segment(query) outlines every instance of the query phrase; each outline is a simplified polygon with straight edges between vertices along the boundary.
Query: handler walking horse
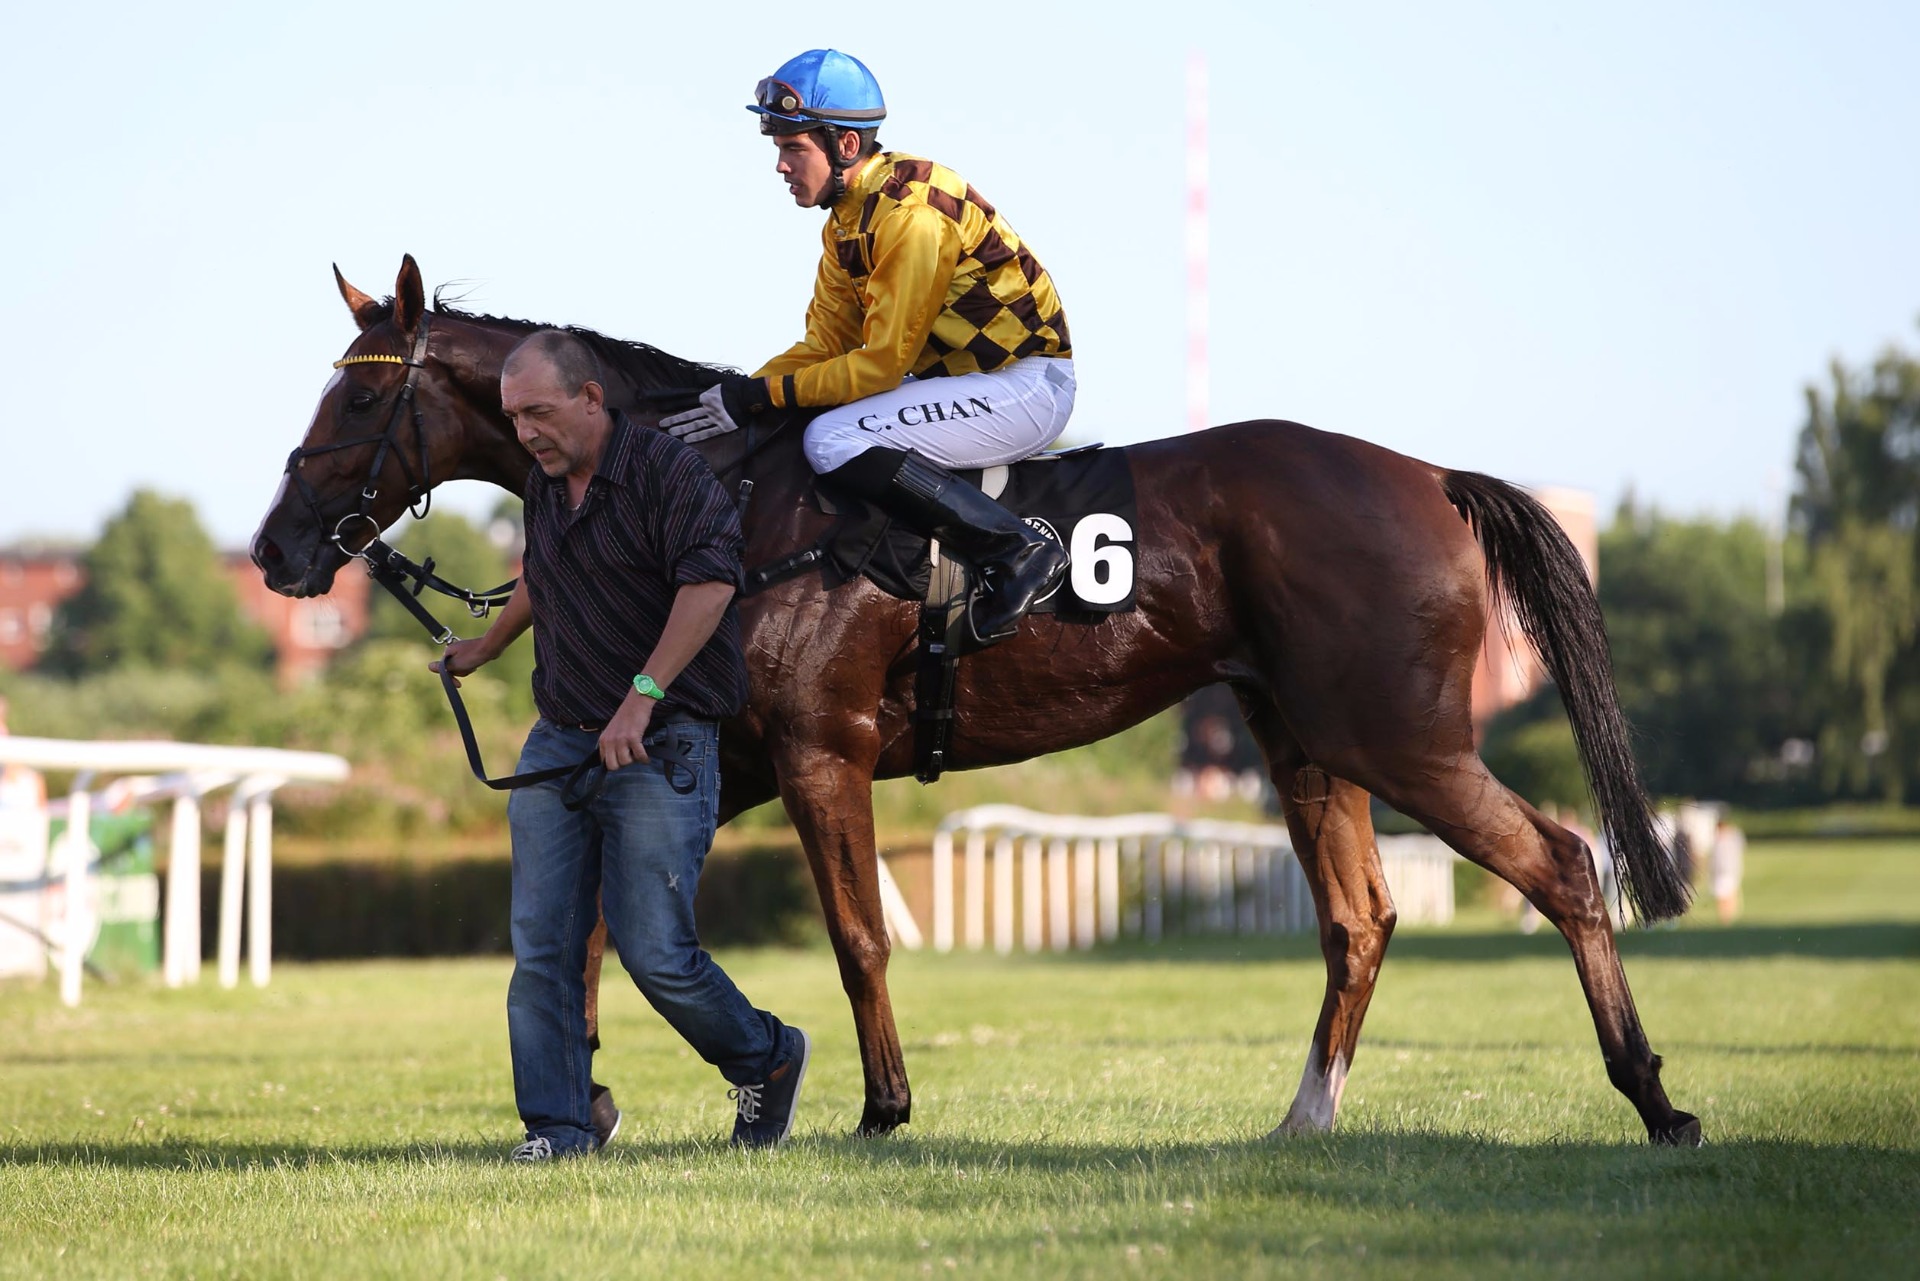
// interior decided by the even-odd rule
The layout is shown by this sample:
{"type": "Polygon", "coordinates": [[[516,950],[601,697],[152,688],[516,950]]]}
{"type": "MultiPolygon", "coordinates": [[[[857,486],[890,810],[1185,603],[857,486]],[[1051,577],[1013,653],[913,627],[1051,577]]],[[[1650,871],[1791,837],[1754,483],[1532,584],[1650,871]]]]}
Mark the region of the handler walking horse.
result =
{"type": "MultiPolygon", "coordinates": [[[[1580,559],[1545,510],[1514,487],[1293,423],[1259,420],[1127,448],[1138,497],[1137,609],[1086,626],[1030,616],[1016,638],[965,660],[959,674],[950,768],[1003,764],[1088,743],[1133,725],[1208,683],[1230,682],[1266,756],[1317,910],[1328,984],[1299,1089],[1276,1133],[1330,1129],[1395,919],[1369,817],[1369,792],[1423,823],[1463,855],[1515,885],[1568,940],[1612,1083],[1636,1108],[1653,1143],[1699,1143],[1699,1120],[1669,1104],[1625,978],[1585,844],[1494,780],[1475,752],[1469,686],[1491,600],[1508,600],[1561,690],[1627,894],[1642,921],[1683,912],[1688,892],[1653,827],[1614,692],[1602,619],[1580,559]]],[[[882,1133],[910,1120],[910,1091],[885,979],[889,948],[878,886],[870,784],[912,772],[912,671],[916,608],[856,579],[828,592],[809,574],[740,601],[751,703],[724,731],[722,820],[779,796],[807,852],[856,1024],[867,1090],[860,1131],[882,1133]]],[[[479,478],[519,494],[530,466],[499,406],[498,377],[505,354],[536,325],[427,306],[418,266],[406,257],[392,299],[379,302],[335,277],[361,331],[338,366],[252,547],[270,588],[293,597],[324,593],[348,558],[442,478],[479,478]]],[[[827,520],[802,501],[812,481],[794,429],[748,444],[741,431],[702,445],[723,481],[748,476],[757,485],[743,521],[749,567],[772,562],[819,537],[827,520]]],[[[578,329],[603,362],[609,401],[651,427],[659,415],[635,408],[646,391],[714,383],[718,370],[578,329]]]]}

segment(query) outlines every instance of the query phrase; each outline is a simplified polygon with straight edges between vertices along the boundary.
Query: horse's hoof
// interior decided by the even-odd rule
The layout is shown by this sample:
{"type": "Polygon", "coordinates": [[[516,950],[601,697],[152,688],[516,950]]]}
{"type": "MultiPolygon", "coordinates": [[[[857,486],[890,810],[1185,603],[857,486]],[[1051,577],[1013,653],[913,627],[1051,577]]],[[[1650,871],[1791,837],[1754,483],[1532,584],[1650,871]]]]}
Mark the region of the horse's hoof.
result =
{"type": "Polygon", "coordinates": [[[1671,1123],[1664,1127],[1650,1132],[1650,1142],[1656,1146],[1699,1147],[1704,1143],[1699,1119],[1694,1115],[1683,1113],[1676,1113],[1671,1123]]]}
{"type": "Polygon", "coordinates": [[[862,1120],[856,1132],[857,1138],[882,1137],[890,1134],[899,1127],[908,1123],[910,1119],[910,1105],[896,1109],[880,1107],[870,1103],[864,1110],[862,1120]]]}
{"type": "Polygon", "coordinates": [[[1267,1139],[1271,1141],[1280,1141],[1303,1136],[1328,1134],[1331,1130],[1332,1126],[1319,1124],[1311,1118],[1301,1118],[1290,1113],[1286,1119],[1267,1134],[1267,1139]]]}
{"type": "Polygon", "coordinates": [[[596,1135],[598,1147],[603,1148],[614,1138],[621,1124],[621,1114],[608,1087],[593,1081],[590,1086],[590,1123],[596,1135]]]}

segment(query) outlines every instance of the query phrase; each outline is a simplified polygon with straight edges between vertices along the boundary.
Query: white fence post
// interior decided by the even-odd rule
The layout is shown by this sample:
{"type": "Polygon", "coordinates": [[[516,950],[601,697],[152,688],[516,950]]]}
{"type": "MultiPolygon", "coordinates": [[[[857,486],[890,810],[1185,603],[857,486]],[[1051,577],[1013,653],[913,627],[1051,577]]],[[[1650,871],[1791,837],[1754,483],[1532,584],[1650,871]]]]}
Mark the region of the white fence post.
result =
{"type": "Polygon", "coordinates": [[[1073,842],[1073,870],[1074,886],[1073,897],[1074,941],[1082,949],[1092,947],[1095,941],[1096,919],[1096,876],[1095,841],[1083,837],[1073,842]]]}
{"type": "Polygon", "coordinates": [[[1106,837],[1098,841],[1096,848],[1096,893],[1098,908],[1098,936],[1101,941],[1115,941],[1120,935],[1120,883],[1119,840],[1113,837],[1106,837]]]}
{"type": "Polygon", "coordinates": [[[1163,864],[1166,841],[1158,837],[1148,837],[1142,841],[1142,938],[1149,942],[1157,942],[1161,938],[1164,906],[1163,887],[1163,864]]]}
{"type": "Polygon", "coordinates": [[[884,858],[876,855],[876,868],[884,920],[889,931],[904,949],[910,951],[919,950],[923,945],[923,937],[900,890],[897,885],[884,858]]]}
{"type": "Polygon", "coordinates": [[[997,953],[1004,955],[1012,953],[1014,937],[1014,842],[1011,835],[1003,833],[995,842],[993,856],[994,882],[994,946],[997,953]]]}
{"type": "Polygon", "coordinates": [[[1029,836],[1022,843],[1022,859],[1023,887],[1022,898],[1023,948],[1029,952],[1039,952],[1044,948],[1043,875],[1041,855],[1042,843],[1039,837],[1029,836]]]}
{"type": "Polygon", "coordinates": [[[65,842],[64,888],[65,906],[60,952],[61,998],[64,1005],[74,1007],[80,1003],[85,954],[91,935],[91,880],[90,793],[91,772],[84,772],[76,777],[70,794],[65,842]]]}
{"type": "Polygon", "coordinates": [[[1068,843],[1064,838],[1056,837],[1048,843],[1048,907],[1049,945],[1053,951],[1066,951],[1071,945],[1072,905],[1070,893],[1070,868],[1068,843]]]}
{"type": "Polygon", "coordinates": [[[272,889],[272,786],[255,793],[249,802],[249,822],[248,923],[247,952],[251,982],[256,987],[265,987],[270,980],[272,937],[271,899],[272,889]]]}
{"type": "Polygon", "coordinates": [[[953,882],[952,833],[943,828],[935,832],[932,850],[932,925],[934,950],[943,953],[951,951],[953,944],[953,882]]]}
{"type": "Polygon", "coordinates": [[[245,794],[249,780],[243,780],[234,787],[230,798],[223,835],[223,851],[217,946],[218,982],[223,989],[236,988],[239,981],[243,881],[245,870],[247,826],[249,799],[245,794]]]}
{"type": "Polygon", "coordinates": [[[201,815],[198,795],[190,778],[171,806],[170,845],[163,932],[163,980],[168,988],[177,988],[198,978],[200,938],[200,861],[201,815]]]}
{"type": "MultiPolygon", "coordinates": [[[[951,947],[955,910],[953,852],[958,833],[965,832],[965,862],[959,882],[964,946],[973,951],[986,946],[987,848],[992,840],[993,947],[1005,954],[1015,943],[1015,849],[1020,849],[1018,907],[1022,945],[1028,951],[1081,949],[1126,935],[1154,941],[1179,931],[1249,934],[1311,930],[1316,926],[1312,897],[1284,826],[1176,819],[1166,815],[1141,814],[1104,818],[1051,815],[991,804],[947,815],[935,838],[935,921],[951,947]]],[[[1378,848],[1390,892],[1407,924],[1443,924],[1451,921],[1453,853],[1435,837],[1421,836],[1381,838],[1378,848]]]]}
{"type": "Polygon", "coordinates": [[[969,831],[964,850],[964,897],[965,905],[964,928],[965,945],[970,950],[980,950],[984,944],[985,888],[985,834],[981,830],[969,831]]]}

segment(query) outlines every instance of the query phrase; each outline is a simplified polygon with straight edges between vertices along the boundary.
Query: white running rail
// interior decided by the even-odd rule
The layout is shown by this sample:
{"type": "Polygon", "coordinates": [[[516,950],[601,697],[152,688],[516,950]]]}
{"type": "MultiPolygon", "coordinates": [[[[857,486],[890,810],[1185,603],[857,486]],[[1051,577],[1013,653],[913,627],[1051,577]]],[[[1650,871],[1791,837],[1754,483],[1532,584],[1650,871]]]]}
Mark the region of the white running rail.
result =
{"type": "Polygon", "coordinates": [[[199,980],[201,960],[201,800],[213,791],[234,787],[225,828],[218,950],[220,983],[228,988],[238,985],[242,889],[247,888],[249,974],[255,987],[268,984],[271,964],[271,795],[289,781],[336,782],[349,777],[349,762],[332,754],[275,749],[158,742],[76,741],[0,736],[0,763],[77,772],[67,804],[68,830],[55,860],[62,870],[67,915],[58,932],[62,1001],[70,1007],[79,1004],[85,951],[91,936],[88,833],[94,781],[98,775],[140,776],[124,780],[133,800],[171,800],[171,839],[162,935],[164,982],[171,988],[199,980]]]}
{"type": "MultiPolygon", "coordinates": [[[[981,950],[990,944],[997,952],[1059,950],[1127,937],[1153,941],[1178,933],[1281,933],[1313,930],[1317,923],[1311,896],[1284,826],[1203,820],[1180,821],[1167,814],[1147,813],[1102,817],[1045,814],[1009,805],[986,805],[950,814],[939,825],[933,841],[931,937],[935,951],[981,950]]],[[[1378,838],[1383,869],[1402,924],[1448,924],[1453,919],[1453,852],[1435,837],[1420,835],[1378,838]]]]}

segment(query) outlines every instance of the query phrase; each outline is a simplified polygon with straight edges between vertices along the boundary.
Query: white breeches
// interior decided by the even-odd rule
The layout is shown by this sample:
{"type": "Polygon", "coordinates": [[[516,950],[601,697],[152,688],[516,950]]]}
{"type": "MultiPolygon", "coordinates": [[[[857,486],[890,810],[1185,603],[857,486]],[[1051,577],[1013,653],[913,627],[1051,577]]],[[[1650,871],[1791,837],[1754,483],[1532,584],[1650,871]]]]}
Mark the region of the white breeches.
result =
{"type": "Polygon", "coordinates": [[[958,470],[1011,463],[1041,451],[1061,434],[1073,409],[1076,383],[1072,360],[1037,356],[1015,361],[989,372],[906,380],[898,388],[824,411],[809,424],[804,435],[804,453],[816,473],[834,470],[868,449],[876,447],[916,451],[937,465],[958,470]]]}

